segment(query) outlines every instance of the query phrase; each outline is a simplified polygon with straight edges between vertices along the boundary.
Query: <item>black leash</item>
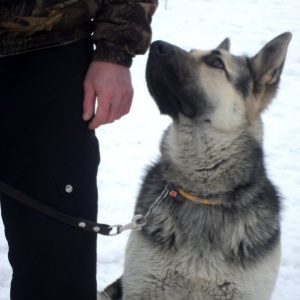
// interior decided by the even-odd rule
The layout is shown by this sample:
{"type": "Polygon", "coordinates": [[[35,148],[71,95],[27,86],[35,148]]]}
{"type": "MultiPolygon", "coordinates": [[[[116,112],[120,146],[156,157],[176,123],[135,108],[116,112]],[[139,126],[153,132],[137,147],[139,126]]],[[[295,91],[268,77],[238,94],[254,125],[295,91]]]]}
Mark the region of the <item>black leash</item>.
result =
{"type": "Polygon", "coordinates": [[[46,205],[34,199],[12,187],[1,181],[0,182],[0,192],[2,192],[8,196],[13,198],[21,203],[26,205],[48,216],[61,222],[72,226],[77,228],[107,236],[116,235],[110,233],[114,227],[121,226],[121,225],[110,226],[105,224],[101,224],[87,220],[73,217],[61,212],[46,205]]]}
{"type": "Polygon", "coordinates": [[[169,196],[176,197],[177,194],[175,190],[173,185],[167,184],[162,192],[152,204],[145,215],[139,214],[135,215],[130,223],[123,225],[113,225],[101,224],[84,219],[80,218],[76,218],[61,212],[32,198],[7,184],[1,181],[0,182],[0,192],[1,192],[25,205],[29,206],[37,211],[46,215],[58,221],[83,230],[96,233],[107,236],[114,236],[119,234],[126,230],[142,230],[143,226],[145,226],[147,221],[147,217],[156,210],[163,200],[169,196]],[[110,232],[113,230],[115,232],[110,232]]]}

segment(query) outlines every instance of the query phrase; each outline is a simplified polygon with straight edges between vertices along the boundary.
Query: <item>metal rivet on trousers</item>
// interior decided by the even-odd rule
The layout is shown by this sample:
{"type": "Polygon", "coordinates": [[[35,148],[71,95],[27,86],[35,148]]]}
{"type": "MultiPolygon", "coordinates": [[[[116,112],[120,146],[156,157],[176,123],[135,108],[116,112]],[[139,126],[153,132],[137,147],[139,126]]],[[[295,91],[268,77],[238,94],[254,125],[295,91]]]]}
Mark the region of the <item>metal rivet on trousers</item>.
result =
{"type": "Polygon", "coordinates": [[[96,232],[99,232],[100,230],[100,228],[99,227],[95,227],[92,229],[96,232]]]}
{"type": "Polygon", "coordinates": [[[77,225],[82,228],[86,227],[86,223],[82,222],[81,222],[77,225]]]}
{"type": "Polygon", "coordinates": [[[73,186],[71,185],[66,185],[65,190],[67,193],[71,193],[73,190],[73,186]]]}

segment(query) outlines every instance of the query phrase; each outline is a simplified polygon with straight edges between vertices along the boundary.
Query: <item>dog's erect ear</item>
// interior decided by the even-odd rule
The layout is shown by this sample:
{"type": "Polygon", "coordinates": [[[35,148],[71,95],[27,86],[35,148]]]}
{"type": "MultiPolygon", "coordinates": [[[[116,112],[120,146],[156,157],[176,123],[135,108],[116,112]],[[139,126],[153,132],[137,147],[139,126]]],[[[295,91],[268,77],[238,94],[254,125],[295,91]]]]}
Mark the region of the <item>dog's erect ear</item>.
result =
{"type": "Polygon", "coordinates": [[[225,50],[229,52],[230,50],[230,43],[231,45],[230,40],[231,39],[227,38],[215,49],[224,50],[225,50]]]}
{"type": "Polygon", "coordinates": [[[286,55],[288,46],[292,36],[291,32],[287,32],[280,35],[268,43],[250,60],[252,68],[254,75],[254,79],[256,83],[263,84],[272,84],[278,82],[282,70],[286,55]]]}
{"type": "Polygon", "coordinates": [[[250,102],[252,109],[247,110],[251,113],[250,119],[253,118],[255,119],[269,104],[272,100],[276,94],[287,51],[288,46],[292,36],[291,32],[287,32],[280,35],[268,43],[253,57],[249,60],[253,78],[254,82],[254,87],[255,101],[250,102]]]}

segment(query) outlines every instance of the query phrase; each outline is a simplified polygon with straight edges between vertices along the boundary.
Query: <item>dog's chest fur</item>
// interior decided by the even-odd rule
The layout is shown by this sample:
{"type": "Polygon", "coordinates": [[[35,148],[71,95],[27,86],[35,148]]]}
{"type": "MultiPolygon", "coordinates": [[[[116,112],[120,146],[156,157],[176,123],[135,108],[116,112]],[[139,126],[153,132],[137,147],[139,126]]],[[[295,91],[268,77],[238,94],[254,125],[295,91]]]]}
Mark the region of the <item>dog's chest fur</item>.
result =
{"type": "MultiPolygon", "coordinates": [[[[194,300],[219,300],[223,299],[240,300],[269,299],[278,270],[278,263],[280,255],[280,249],[278,244],[274,245],[273,250],[261,260],[241,252],[245,252],[253,246],[253,236],[245,234],[245,226],[241,221],[237,220],[236,224],[227,224],[228,228],[222,229],[228,221],[222,216],[220,211],[210,207],[205,207],[206,212],[200,213],[198,207],[193,207],[193,203],[186,203],[182,210],[178,210],[175,214],[177,204],[171,199],[166,199],[167,203],[162,203],[153,217],[149,219],[149,224],[144,233],[138,232],[133,232],[129,240],[126,257],[125,270],[123,277],[124,287],[124,299],[139,300],[137,299],[160,300],[164,299],[181,300],[185,299],[194,300]],[[240,255],[240,261],[234,259],[240,255]],[[182,217],[187,213],[189,218],[182,217]]],[[[256,230],[255,225],[251,229],[251,224],[258,221],[249,219],[249,231],[256,230]]]]}
{"type": "Polygon", "coordinates": [[[168,250],[155,246],[150,242],[138,233],[133,233],[129,241],[126,258],[125,271],[123,276],[124,288],[124,300],[136,300],[140,299],[147,300],[183,300],[187,299],[192,300],[221,300],[225,299],[238,300],[252,300],[257,299],[264,300],[270,298],[270,294],[274,286],[274,277],[276,277],[280,252],[279,247],[265,260],[254,266],[246,271],[243,267],[227,262],[224,257],[219,251],[203,247],[200,242],[195,243],[183,240],[182,242],[188,242],[180,249],[168,250]],[[130,268],[134,265],[134,269],[130,268]]]}

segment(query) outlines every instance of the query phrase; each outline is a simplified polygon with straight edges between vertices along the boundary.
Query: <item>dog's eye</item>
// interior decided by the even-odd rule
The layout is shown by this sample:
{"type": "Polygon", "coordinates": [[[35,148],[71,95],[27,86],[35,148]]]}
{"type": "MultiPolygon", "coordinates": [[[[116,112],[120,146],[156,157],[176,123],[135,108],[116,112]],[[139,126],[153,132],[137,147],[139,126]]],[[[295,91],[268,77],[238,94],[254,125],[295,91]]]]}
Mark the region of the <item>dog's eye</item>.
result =
{"type": "Polygon", "coordinates": [[[205,62],[207,62],[209,66],[214,67],[212,68],[224,69],[224,65],[221,59],[217,57],[213,58],[206,59],[208,60],[205,62]]]}

